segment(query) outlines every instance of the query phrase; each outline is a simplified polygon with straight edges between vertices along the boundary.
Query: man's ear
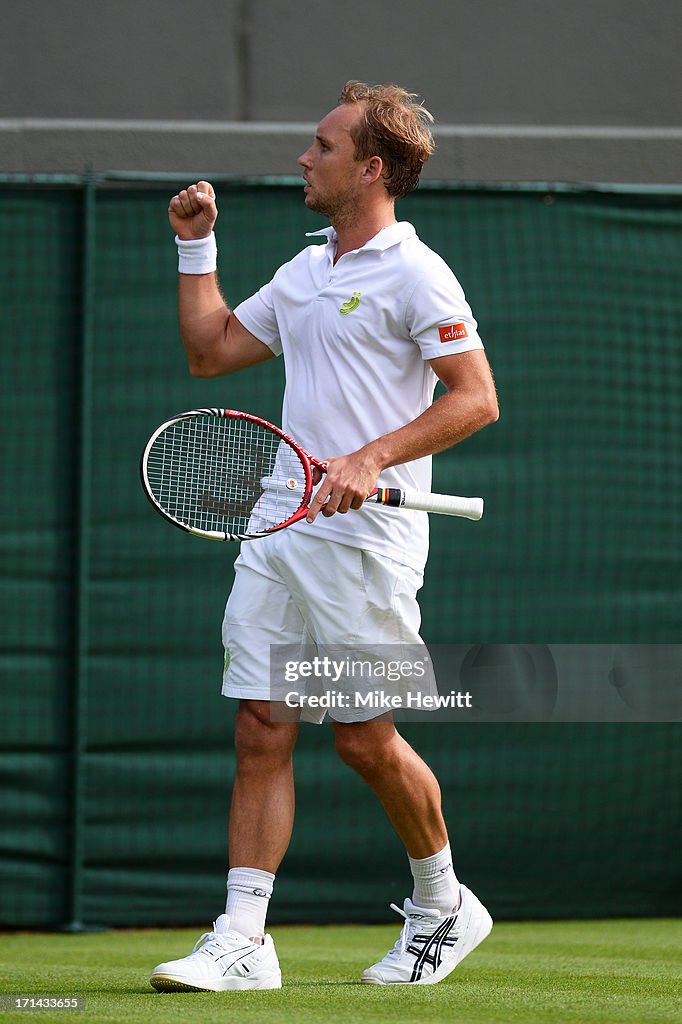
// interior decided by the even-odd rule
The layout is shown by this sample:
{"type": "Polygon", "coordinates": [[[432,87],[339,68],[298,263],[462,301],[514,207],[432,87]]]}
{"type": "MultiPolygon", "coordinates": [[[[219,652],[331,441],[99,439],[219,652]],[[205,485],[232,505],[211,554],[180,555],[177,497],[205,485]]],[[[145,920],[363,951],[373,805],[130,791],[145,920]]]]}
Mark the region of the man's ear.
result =
{"type": "Polygon", "coordinates": [[[374,156],[369,159],[363,172],[363,180],[365,184],[370,184],[382,177],[384,167],[383,166],[383,161],[379,156],[374,156]]]}

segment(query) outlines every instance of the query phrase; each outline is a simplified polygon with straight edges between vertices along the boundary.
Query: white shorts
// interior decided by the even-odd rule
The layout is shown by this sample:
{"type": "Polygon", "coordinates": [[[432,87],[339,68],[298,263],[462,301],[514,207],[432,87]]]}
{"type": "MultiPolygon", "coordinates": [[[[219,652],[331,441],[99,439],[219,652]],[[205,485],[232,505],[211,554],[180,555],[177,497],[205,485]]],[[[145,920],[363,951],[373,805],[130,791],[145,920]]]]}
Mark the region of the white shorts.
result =
{"type": "MultiPolygon", "coordinates": [[[[421,617],[416,595],[423,582],[423,573],[382,555],[305,534],[304,530],[292,528],[243,544],[235,565],[235,581],[226,606],[222,630],[225,659],[222,693],[228,697],[272,701],[271,672],[271,645],[293,645],[297,650],[336,645],[362,651],[379,645],[424,646],[419,633],[421,617]]],[[[366,720],[384,712],[344,715],[327,708],[335,720],[366,720]]],[[[308,721],[321,722],[326,714],[308,712],[299,716],[308,721]]]]}

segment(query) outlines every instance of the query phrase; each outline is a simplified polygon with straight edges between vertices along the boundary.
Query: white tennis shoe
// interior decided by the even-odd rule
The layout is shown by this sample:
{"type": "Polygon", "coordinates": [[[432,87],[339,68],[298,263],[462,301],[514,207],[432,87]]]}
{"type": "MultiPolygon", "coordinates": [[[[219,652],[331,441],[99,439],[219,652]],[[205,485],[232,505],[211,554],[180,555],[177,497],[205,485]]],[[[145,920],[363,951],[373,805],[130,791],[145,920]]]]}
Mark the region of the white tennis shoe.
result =
{"type": "Polygon", "coordinates": [[[360,978],[362,982],[375,985],[408,984],[426,985],[440,982],[490,933],[493,923],[490,914],[471,891],[461,885],[461,905],[456,912],[448,916],[441,915],[437,910],[416,907],[408,897],[402,910],[394,904],[390,906],[406,919],[398,941],[382,960],[365,970],[360,978]]]}
{"type": "Polygon", "coordinates": [[[188,956],[177,960],[159,964],[151,974],[150,984],[159,991],[216,991],[281,988],[281,973],[272,937],[266,934],[262,945],[256,943],[230,928],[230,918],[223,914],[214,923],[214,930],[201,936],[188,956]]]}

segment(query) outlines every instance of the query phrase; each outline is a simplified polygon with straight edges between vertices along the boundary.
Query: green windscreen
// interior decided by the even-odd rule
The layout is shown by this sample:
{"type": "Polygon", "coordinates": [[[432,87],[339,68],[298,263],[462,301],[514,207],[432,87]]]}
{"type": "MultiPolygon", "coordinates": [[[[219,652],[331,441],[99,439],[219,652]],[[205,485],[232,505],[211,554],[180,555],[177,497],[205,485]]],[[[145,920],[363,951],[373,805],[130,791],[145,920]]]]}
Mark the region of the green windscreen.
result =
{"type": "MultiPolygon", "coordinates": [[[[168,526],[148,506],[138,480],[139,454],[152,429],[175,412],[203,406],[239,407],[279,422],[284,368],[277,359],[228,379],[192,379],[187,371],[175,317],[176,255],[165,210],[181,182],[101,179],[7,180],[0,186],[2,302],[3,495],[1,553],[0,925],[19,926],[209,923],[223,907],[234,705],[220,696],[220,623],[237,547],[198,540],[168,526]]],[[[681,376],[682,202],[671,192],[428,187],[401,202],[398,212],[454,268],[478,320],[500,394],[500,422],[434,459],[434,490],[485,496],[486,513],[480,524],[431,516],[431,554],[421,598],[424,639],[435,644],[676,644],[682,635],[680,584],[682,545],[681,376]]],[[[408,724],[403,731],[439,775],[458,873],[500,918],[664,914],[680,912],[682,746],[679,723],[641,721],[617,723],[408,724]]],[[[371,792],[335,756],[331,729],[303,726],[295,758],[298,798],[295,837],[277,878],[272,921],[383,920],[411,889],[406,856],[371,792]]],[[[304,208],[299,185],[217,181],[219,269],[224,294],[234,303],[254,292],[325,223],[304,208]]]]}

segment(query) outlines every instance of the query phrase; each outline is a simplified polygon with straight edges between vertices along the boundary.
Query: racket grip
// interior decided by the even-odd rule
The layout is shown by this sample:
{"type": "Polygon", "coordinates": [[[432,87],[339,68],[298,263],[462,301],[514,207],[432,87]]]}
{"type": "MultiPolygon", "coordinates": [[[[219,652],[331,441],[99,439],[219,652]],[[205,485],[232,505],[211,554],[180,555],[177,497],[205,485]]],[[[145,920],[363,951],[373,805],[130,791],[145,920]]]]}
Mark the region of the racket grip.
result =
{"type": "Polygon", "coordinates": [[[437,494],[408,489],[403,492],[404,498],[401,504],[404,508],[467,518],[475,521],[480,520],[483,514],[484,502],[481,497],[468,497],[437,494]]]}

